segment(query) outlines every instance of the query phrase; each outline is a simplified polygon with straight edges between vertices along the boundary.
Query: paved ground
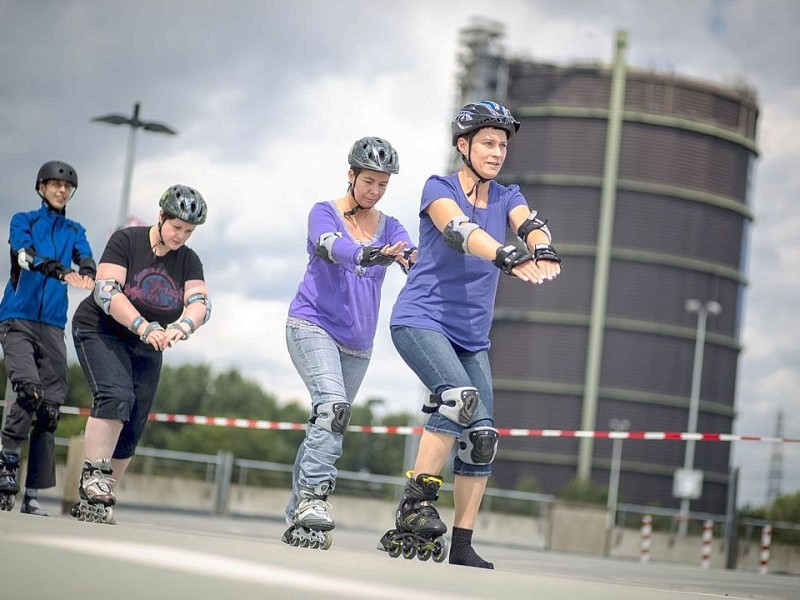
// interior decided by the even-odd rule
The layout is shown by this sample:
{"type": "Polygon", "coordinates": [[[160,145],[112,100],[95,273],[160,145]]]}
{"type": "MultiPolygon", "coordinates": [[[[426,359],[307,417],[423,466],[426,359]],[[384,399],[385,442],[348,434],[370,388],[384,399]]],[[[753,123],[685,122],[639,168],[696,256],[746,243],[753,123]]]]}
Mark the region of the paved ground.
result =
{"type": "MultiPolygon", "coordinates": [[[[117,508],[117,526],[81,523],[64,515],[46,518],[23,515],[17,511],[0,513],[0,598],[18,600],[83,600],[90,598],[125,600],[217,600],[221,598],[328,599],[466,600],[481,599],[697,600],[715,598],[770,600],[800,600],[800,578],[632,562],[497,546],[479,546],[478,551],[496,565],[495,572],[390,557],[374,548],[381,533],[336,529],[334,546],[329,552],[292,548],[278,541],[285,526],[277,520],[215,517],[124,508],[117,508]]],[[[47,504],[53,514],[59,513],[57,504],[47,504]]]]}

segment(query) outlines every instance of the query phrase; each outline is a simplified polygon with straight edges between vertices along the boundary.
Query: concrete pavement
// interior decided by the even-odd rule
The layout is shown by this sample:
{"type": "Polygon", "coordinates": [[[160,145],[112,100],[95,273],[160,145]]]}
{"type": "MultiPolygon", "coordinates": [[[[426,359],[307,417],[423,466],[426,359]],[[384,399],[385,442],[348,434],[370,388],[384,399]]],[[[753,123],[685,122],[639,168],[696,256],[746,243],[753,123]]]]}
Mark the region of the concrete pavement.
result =
{"type": "MultiPolygon", "coordinates": [[[[375,548],[382,532],[337,528],[331,551],[316,551],[289,547],[278,540],[285,526],[279,520],[213,517],[204,515],[134,509],[123,506],[117,509],[117,526],[82,523],[66,516],[36,517],[15,512],[0,512],[0,597],[5,600],[166,599],[217,600],[221,597],[295,599],[353,598],[419,600],[523,599],[666,600],[725,598],[764,600],[800,600],[800,577],[712,570],[672,565],[647,564],[494,545],[475,545],[481,555],[495,562],[496,570],[487,571],[414,560],[392,559],[375,548]]],[[[57,504],[46,506],[57,515],[57,504]]]]}

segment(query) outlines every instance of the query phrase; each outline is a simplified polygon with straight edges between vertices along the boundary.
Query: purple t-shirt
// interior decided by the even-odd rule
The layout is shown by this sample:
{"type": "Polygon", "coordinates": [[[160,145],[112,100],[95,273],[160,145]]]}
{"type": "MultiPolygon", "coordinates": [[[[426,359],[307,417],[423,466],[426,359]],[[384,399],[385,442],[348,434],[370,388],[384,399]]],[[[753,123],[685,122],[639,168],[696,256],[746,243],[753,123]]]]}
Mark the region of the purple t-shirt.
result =
{"type": "Polygon", "coordinates": [[[498,280],[501,271],[488,260],[461,253],[446,245],[443,236],[426,212],[431,202],[443,198],[452,198],[467,216],[501,244],[506,240],[509,212],[518,206],[526,206],[527,202],[516,185],[504,186],[494,181],[489,181],[489,200],[487,208],[476,208],[467,199],[459,182],[458,173],[445,176],[431,176],[423,188],[420,212],[420,238],[418,259],[396,301],[391,318],[391,324],[438,331],[463,349],[473,352],[488,349],[490,345],[489,337],[498,280]]]}
{"type": "Polygon", "coordinates": [[[319,326],[340,343],[352,349],[365,350],[372,347],[377,325],[382,286],[387,267],[383,266],[362,267],[356,263],[364,246],[391,245],[403,240],[410,248],[414,246],[407,232],[397,219],[381,213],[376,235],[366,243],[357,242],[349,233],[342,218],[333,202],[321,202],[314,205],[309,213],[307,248],[309,259],[304,277],[289,308],[289,316],[306,320],[319,326]],[[316,244],[323,233],[338,233],[342,235],[333,242],[332,253],[334,264],[316,255],[316,244]]]}

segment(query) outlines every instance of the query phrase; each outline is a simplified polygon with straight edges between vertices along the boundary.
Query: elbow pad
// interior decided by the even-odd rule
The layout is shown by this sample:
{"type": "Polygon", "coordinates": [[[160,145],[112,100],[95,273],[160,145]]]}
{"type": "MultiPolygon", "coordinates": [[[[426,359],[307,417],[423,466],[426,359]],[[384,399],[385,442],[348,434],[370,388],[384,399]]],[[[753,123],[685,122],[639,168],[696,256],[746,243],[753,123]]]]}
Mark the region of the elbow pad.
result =
{"type": "Polygon", "coordinates": [[[95,284],[93,296],[96,304],[103,310],[105,314],[110,314],[111,300],[114,296],[122,291],[120,283],[113,279],[101,279],[95,281],[95,284]]]}
{"type": "Polygon", "coordinates": [[[470,254],[468,247],[468,239],[472,232],[479,228],[478,224],[471,222],[465,215],[461,215],[451,220],[446,226],[443,233],[445,243],[451,248],[463,254],[470,254]]]}
{"type": "Polygon", "coordinates": [[[193,303],[200,302],[204,304],[206,311],[203,320],[201,321],[201,325],[206,323],[210,319],[211,315],[212,307],[210,300],[206,294],[198,292],[190,295],[186,301],[186,305],[187,307],[193,303]]]}
{"type": "Polygon", "coordinates": [[[341,238],[342,234],[339,232],[326,232],[321,235],[316,244],[315,249],[317,256],[334,265],[336,262],[333,256],[333,245],[337,238],[341,238]]]}
{"type": "Polygon", "coordinates": [[[22,248],[17,252],[17,261],[20,267],[23,269],[30,271],[34,270],[35,253],[32,249],[22,248]]]}
{"type": "Polygon", "coordinates": [[[546,225],[547,220],[538,219],[538,211],[533,210],[523,223],[520,226],[517,232],[518,236],[523,243],[527,243],[527,238],[530,233],[538,229],[541,229],[547,237],[550,243],[552,243],[552,236],[546,225]]]}

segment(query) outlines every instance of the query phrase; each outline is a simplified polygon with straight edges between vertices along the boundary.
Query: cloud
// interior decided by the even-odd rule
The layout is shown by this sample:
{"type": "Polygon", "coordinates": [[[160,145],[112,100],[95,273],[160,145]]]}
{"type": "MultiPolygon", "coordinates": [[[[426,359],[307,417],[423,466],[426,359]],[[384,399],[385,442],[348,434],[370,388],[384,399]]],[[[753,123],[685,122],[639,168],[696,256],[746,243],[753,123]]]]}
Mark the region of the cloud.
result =
{"type": "MultiPolygon", "coordinates": [[[[747,83],[757,89],[761,111],[759,138],[762,155],[755,165],[751,203],[756,216],[750,238],[737,399],[737,432],[770,435],[778,409],[785,410],[785,435],[800,438],[800,422],[787,417],[800,411],[797,376],[800,361],[793,333],[799,330],[798,283],[791,276],[800,260],[800,214],[794,207],[800,192],[800,38],[793,31],[800,20],[800,4],[787,0],[673,0],[654,3],[635,0],[507,0],[493,7],[475,0],[408,1],[401,10],[392,2],[301,0],[297,2],[185,0],[98,3],[81,0],[0,3],[0,174],[0,229],[6,232],[11,215],[39,204],[32,188],[37,169],[46,159],[63,159],[77,168],[81,185],[67,212],[86,226],[98,257],[117,216],[128,136],[127,128],[90,123],[90,118],[112,112],[130,113],[134,102],[141,102],[142,118],[164,122],[180,132],[176,137],[138,132],[129,212],[151,223],[156,218],[158,196],[177,181],[196,187],[209,200],[210,217],[189,242],[202,258],[215,307],[212,323],[166,356],[172,362],[204,360],[221,369],[236,367],[285,400],[307,398],[285,350],[283,327],[287,308],[307,262],[305,234],[307,212],[314,202],[331,200],[345,192],[349,144],[365,135],[379,135],[391,141],[400,153],[401,173],[393,179],[379,208],[402,221],[416,238],[419,194],[427,175],[445,172],[449,151],[448,124],[455,102],[459,30],[480,14],[506,26],[505,46],[510,54],[563,64],[577,61],[610,62],[617,30],[629,32],[628,60],[635,68],[660,70],[725,84],[747,83]]],[[[398,270],[387,277],[375,352],[359,398],[383,396],[389,409],[416,410],[422,393],[415,377],[398,357],[388,336],[388,313],[404,278],[398,270]]],[[[766,446],[737,444],[735,458],[743,470],[741,491],[745,499],[763,499],[766,446]]],[[[800,460],[785,461],[786,481],[800,487],[800,460]]],[[[72,311],[82,296],[71,292],[72,311]]]]}

